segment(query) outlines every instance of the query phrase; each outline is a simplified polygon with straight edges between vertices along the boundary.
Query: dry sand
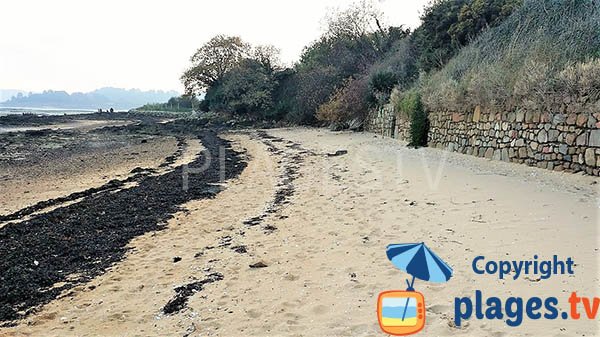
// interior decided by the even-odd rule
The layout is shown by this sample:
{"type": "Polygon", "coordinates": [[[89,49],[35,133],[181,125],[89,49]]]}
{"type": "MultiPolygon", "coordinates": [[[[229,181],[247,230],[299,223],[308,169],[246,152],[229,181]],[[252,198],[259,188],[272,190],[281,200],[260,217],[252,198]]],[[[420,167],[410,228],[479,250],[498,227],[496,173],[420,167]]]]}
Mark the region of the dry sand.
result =
{"type": "Polygon", "coordinates": [[[520,327],[508,328],[503,321],[471,320],[460,329],[453,327],[454,297],[472,296],[477,288],[486,296],[559,297],[559,308],[567,309],[566,299],[572,290],[589,297],[598,296],[598,211],[596,179],[586,176],[563,174],[429,149],[412,150],[392,139],[383,139],[367,133],[339,133],[310,129],[280,129],[267,132],[286,141],[265,143],[256,133],[228,135],[238,146],[247,150],[250,164],[240,177],[226,184],[226,189],[213,199],[191,202],[169,223],[167,230],[142,236],[131,242],[132,252],[108,272],[47,305],[14,328],[0,329],[0,335],[14,336],[381,336],[375,313],[377,293],[385,290],[404,289],[406,274],[394,268],[384,255],[387,244],[424,241],[454,268],[454,276],[449,283],[438,285],[416,280],[415,287],[425,295],[428,319],[422,336],[598,336],[597,321],[525,320],[520,327]],[[548,280],[499,280],[491,275],[475,275],[470,267],[474,256],[485,255],[488,260],[531,259],[534,254],[546,259],[555,254],[576,260],[575,276],[554,276],[548,280]],[[174,295],[174,287],[205,278],[211,272],[223,273],[224,280],[206,285],[203,290],[190,298],[187,308],[172,316],[163,315],[160,310],[174,295]],[[277,191],[294,192],[283,199],[285,205],[277,206],[277,191]],[[264,214],[261,225],[249,226],[243,222],[264,214]],[[345,148],[347,155],[329,157],[324,154],[345,148]],[[248,266],[261,261],[268,267],[255,269],[248,266]],[[245,246],[247,253],[239,253],[239,246],[245,246]]]}

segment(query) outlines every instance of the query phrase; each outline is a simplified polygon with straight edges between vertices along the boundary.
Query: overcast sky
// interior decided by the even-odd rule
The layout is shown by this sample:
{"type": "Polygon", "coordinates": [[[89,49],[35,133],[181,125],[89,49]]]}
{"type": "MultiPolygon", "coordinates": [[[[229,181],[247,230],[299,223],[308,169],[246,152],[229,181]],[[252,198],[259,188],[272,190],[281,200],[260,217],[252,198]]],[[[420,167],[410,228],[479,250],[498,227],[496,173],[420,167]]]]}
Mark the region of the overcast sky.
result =
{"type": "MultiPolygon", "coordinates": [[[[304,0],[300,1],[266,0],[249,1],[239,0],[191,1],[179,0],[159,1],[143,0],[3,0],[0,5],[0,89],[19,89],[27,91],[39,91],[47,89],[72,91],[89,91],[105,86],[129,88],[174,90],[183,91],[178,77],[189,64],[189,58],[197,48],[216,34],[238,35],[248,42],[255,44],[272,44],[281,49],[282,60],[290,64],[298,59],[302,48],[320,35],[323,28],[323,17],[329,8],[346,8],[353,0],[304,0]]],[[[428,0],[383,0],[379,2],[389,24],[418,27],[420,13],[428,0]]]]}

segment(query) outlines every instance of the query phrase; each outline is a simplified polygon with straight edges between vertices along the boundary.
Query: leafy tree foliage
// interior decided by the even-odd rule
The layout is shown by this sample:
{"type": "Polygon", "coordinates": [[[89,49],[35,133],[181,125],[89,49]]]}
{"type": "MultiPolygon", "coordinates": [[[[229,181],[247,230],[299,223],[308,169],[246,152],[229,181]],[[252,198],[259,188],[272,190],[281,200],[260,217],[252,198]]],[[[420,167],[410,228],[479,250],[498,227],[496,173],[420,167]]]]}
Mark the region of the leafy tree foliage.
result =
{"type": "Polygon", "coordinates": [[[305,124],[324,120],[337,122],[364,117],[371,107],[389,102],[392,89],[401,94],[412,86],[420,75],[442,66],[463,46],[487,28],[496,25],[511,13],[524,0],[434,0],[424,11],[421,26],[411,33],[407,28],[387,26],[374,0],[361,0],[348,8],[335,11],[326,17],[323,35],[304,49],[298,63],[291,68],[282,67],[278,57],[279,51],[273,46],[251,46],[237,37],[217,35],[198,50],[191,59],[193,65],[181,77],[188,93],[207,92],[199,108],[255,118],[286,119],[290,122],[305,124]]]}
{"type": "Polygon", "coordinates": [[[194,96],[182,95],[184,96],[178,96],[172,97],[165,103],[147,104],[135,109],[141,111],[164,111],[183,112],[187,112],[199,107],[200,101],[194,96]]]}
{"type": "Polygon", "coordinates": [[[206,97],[211,110],[226,112],[238,115],[243,115],[255,118],[260,117],[267,111],[270,111],[273,107],[272,95],[276,84],[272,72],[261,63],[252,59],[244,59],[235,67],[228,72],[216,83],[211,86],[207,92],[206,97]]]}
{"type": "Polygon", "coordinates": [[[196,93],[201,90],[209,88],[223,78],[226,73],[238,65],[243,58],[248,56],[250,49],[249,45],[242,41],[240,37],[232,37],[221,35],[217,35],[210,40],[195,52],[191,58],[192,66],[183,75],[181,79],[184,84],[187,93],[196,93]]]}
{"type": "Polygon", "coordinates": [[[313,116],[319,107],[331,99],[336,91],[350,83],[349,79],[362,77],[367,73],[374,63],[383,58],[385,54],[390,51],[397,41],[407,36],[409,31],[401,27],[389,27],[384,24],[382,15],[370,1],[362,1],[345,10],[335,12],[327,17],[327,28],[323,35],[303,51],[300,61],[295,67],[298,88],[296,92],[298,96],[296,110],[292,112],[293,120],[314,120],[313,116]]]}
{"type": "Polygon", "coordinates": [[[281,67],[281,62],[279,58],[280,50],[272,45],[260,45],[253,48],[251,52],[250,58],[258,62],[263,65],[263,67],[271,71],[279,70],[281,67]]]}

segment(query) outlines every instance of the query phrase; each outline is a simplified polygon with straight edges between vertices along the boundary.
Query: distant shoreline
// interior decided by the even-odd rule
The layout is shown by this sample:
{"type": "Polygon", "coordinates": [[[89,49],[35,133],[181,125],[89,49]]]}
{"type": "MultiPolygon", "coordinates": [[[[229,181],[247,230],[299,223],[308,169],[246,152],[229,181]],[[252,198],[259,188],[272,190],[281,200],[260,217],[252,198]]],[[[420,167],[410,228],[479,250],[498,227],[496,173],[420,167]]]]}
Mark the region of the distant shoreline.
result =
{"type": "Polygon", "coordinates": [[[63,108],[43,107],[45,108],[25,107],[0,107],[0,116],[13,115],[29,114],[42,115],[47,115],[51,116],[56,115],[64,115],[85,114],[97,112],[97,109],[85,109],[63,108]]]}

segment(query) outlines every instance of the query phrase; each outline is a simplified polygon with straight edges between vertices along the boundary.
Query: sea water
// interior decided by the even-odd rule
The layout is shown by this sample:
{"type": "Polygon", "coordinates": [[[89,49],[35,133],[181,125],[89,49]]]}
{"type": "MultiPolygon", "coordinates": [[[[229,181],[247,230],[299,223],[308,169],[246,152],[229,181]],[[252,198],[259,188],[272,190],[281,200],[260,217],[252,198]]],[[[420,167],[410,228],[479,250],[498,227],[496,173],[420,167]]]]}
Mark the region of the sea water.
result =
{"type": "Polygon", "coordinates": [[[70,109],[48,108],[38,108],[16,107],[0,107],[0,116],[11,115],[31,114],[36,115],[62,115],[83,114],[95,112],[97,110],[85,109],[70,109]]]}

